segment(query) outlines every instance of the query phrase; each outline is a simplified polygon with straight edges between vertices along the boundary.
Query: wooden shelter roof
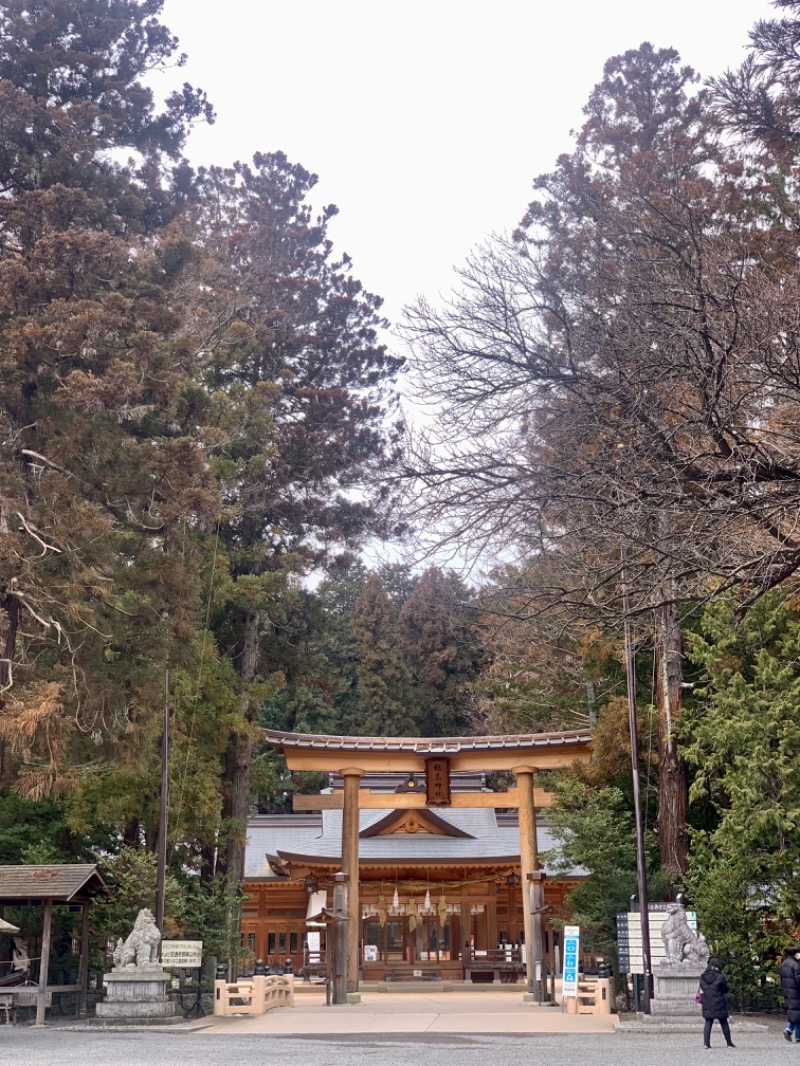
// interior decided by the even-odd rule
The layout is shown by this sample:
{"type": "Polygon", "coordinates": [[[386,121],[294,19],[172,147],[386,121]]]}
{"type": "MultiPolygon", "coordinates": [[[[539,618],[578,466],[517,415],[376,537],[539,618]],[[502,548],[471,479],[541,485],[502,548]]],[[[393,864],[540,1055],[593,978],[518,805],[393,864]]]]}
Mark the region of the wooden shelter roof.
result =
{"type": "Polygon", "coordinates": [[[581,730],[515,735],[430,738],[332,736],[264,730],[265,739],[278,752],[285,756],[290,769],[327,770],[335,773],[346,767],[358,767],[366,771],[423,771],[428,758],[438,756],[448,758],[452,771],[500,770],[522,765],[544,768],[566,765],[573,761],[587,762],[590,758],[591,730],[581,730]]]}
{"type": "Polygon", "coordinates": [[[20,865],[0,866],[0,902],[6,904],[31,900],[52,900],[56,902],[70,902],[78,895],[85,896],[105,884],[96,864],[66,864],[62,865],[20,865]]]}

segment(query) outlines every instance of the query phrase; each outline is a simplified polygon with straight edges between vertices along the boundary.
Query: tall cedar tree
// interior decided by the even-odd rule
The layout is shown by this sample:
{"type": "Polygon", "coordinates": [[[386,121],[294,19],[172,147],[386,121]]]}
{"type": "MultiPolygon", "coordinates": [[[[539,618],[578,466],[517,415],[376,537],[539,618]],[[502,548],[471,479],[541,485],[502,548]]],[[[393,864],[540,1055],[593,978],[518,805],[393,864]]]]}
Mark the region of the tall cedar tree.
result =
{"type": "Polygon", "coordinates": [[[280,648],[275,629],[283,598],[294,576],[323,561],[334,547],[356,545],[363,536],[384,526],[378,484],[395,453],[386,412],[391,403],[390,384],[401,364],[378,341],[380,299],[366,292],[352,275],[348,257],[335,258],[327,230],[336,209],[330,205],[316,218],[307,202],[317,178],[279,153],[256,155],[252,164],[212,170],[207,177],[204,243],[221,270],[213,283],[220,327],[208,343],[213,352],[208,384],[222,405],[227,435],[214,451],[215,470],[221,482],[229,515],[219,531],[231,569],[226,603],[213,622],[220,647],[236,665],[240,687],[240,720],[229,738],[224,776],[224,815],[226,835],[218,866],[234,884],[243,877],[246,820],[251,801],[250,773],[261,705],[282,682],[280,648]]]}
{"type": "Polygon", "coordinates": [[[158,731],[151,714],[160,701],[165,656],[178,665],[192,657],[198,565],[189,525],[206,520],[216,507],[185,398],[196,350],[184,327],[182,279],[189,252],[166,228],[191,189],[191,174],[178,158],[190,122],[211,112],[202,94],[186,86],[159,111],[143,79],[154,68],[174,60],[176,42],[156,17],[162,5],[156,0],[87,0],[83,3],[33,2],[0,4],[0,189],[0,435],[4,443],[0,474],[0,782],[34,794],[76,786],[71,767],[76,757],[98,768],[124,737],[127,760],[146,773],[158,731]],[[133,153],[134,161],[121,166],[120,151],[133,153]]]}
{"type": "Polygon", "coordinates": [[[330,704],[331,718],[325,732],[341,734],[351,732],[363,718],[357,674],[358,661],[357,640],[353,632],[352,622],[355,606],[364,589],[369,573],[364,563],[347,555],[330,568],[314,595],[318,604],[320,624],[314,633],[314,643],[324,667],[324,674],[327,679],[322,690],[317,686],[320,697],[330,704]]]}
{"type": "Polygon", "coordinates": [[[420,576],[402,608],[398,619],[401,645],[410,669],[413,687],[413,701],[421,735],[431,736],[457,736],[469,731],[474,724],[475,710],[474,686],[485,660],[485,654],[478,636],[469,591],[457,575],[432,567],[420,576]]]}
{"type": "Polygon", "coordinates": [[[402,650],[396,610],[385,591],[378,574],[372,573],[355,605],[352,616],[352,628],[356,643],[355,649],[358,661],[356,669],[359,694],[359,718],[350,725],[351,732],[374,736],[413,736],[417,734],[418,724],[412,699],[411,677],[402,650]]]}
{"type": "Polygon", "coordinates": [[[625,691],[622,642],[615,641],[613,631],[549,605],[549,610],[536,611],[537,588],[552,585],[551,568],[560,565],[557,553],[533,555],[523,566],[508,565],[493,572],[480,589],[481,633],[490,661],[479,682],[479,690],[485,697],[480,708],[487,732],[537,732],[559,729],[583,728],[595,725],[599,709],[614,695],[625,691]]]}
{"type": "MultiPolygon", "coordinates": [[[[275,728],[308,732],[337,733],[359,732],[370,717],[358,676],[362,652],[369,659],[370,648],[362,648],[353,631],[353,617],[356,603],[364,590],[369,574],[363,563],[346,554],[328,568],[327,575],[315,591],[302,597],[302,611],[295,610],[280,623],[282,642],[291,644],[292,649],[282,660],[286,686],[265,707],[264,722],[275,728]]],[[[401,609],[413,590],[416,581],[404,564],[385,564],[378,569],[377,575],[395,611],[401,609]]],[[[294,786],[306,788],[306,779],[293,777],[294,786]]],[[[413,696],[406,710],[412,714],[413,696]]]]}

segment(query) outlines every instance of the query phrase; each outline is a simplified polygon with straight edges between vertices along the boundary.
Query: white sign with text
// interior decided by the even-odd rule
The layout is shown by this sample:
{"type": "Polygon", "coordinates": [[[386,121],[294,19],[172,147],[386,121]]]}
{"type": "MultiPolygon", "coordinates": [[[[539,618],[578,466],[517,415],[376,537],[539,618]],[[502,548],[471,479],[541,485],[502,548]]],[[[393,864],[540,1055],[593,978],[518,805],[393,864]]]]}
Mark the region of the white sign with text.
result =
{"type": "Polygon", "coordinates": [[[161,957],[162,965],[166,968],[200,968],[202,964],[202,951],[203,943],[200,939],[196,941],[182,940],[161,941],[161,957]]]}
{"type": "Polygon", "coordinates": [[[563,983],[562,994],[564,998],[578,996],[578,968],[580,937],[580,928],[576,926],[565,926],[563,944],[564,955],[563,970],[563,983]]]}

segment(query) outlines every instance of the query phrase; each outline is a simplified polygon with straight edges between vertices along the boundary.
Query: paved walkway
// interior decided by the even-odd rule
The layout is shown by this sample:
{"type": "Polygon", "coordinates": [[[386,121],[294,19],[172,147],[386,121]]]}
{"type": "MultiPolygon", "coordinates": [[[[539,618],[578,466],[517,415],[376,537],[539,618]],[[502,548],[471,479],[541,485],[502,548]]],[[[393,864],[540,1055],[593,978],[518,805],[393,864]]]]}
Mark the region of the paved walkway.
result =
{"type": "Polygon", "coordinates": [[[198,1035],[235,1035],[258,1034],[280,1036],[354,1034],[414,1034],[429,1033],[470,1034],[491,1032],[509,1034],[588,1034],[613,1033],[616,1016],[568,1015],[558,1007],[523,1004],[521,991],[519,995],[485,992],[480,994],[449,992],[444,994],[428,993],[406,993],[399,995],[364,993],[360,1004],[326,1007],[323,993],[296,995],[294,1008],[278,1008],[256,1017],[242,1016],[216,1019],[198,1035]]]}

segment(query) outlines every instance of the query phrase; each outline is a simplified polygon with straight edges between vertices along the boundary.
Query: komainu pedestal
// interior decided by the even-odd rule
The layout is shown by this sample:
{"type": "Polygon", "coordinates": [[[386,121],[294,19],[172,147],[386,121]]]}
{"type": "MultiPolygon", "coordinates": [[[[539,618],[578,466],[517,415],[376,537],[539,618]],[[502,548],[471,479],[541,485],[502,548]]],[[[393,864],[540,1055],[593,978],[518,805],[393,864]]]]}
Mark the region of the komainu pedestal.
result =
{"type": "Polygon", "coordinates": [[[97,1016],[105,1020],[128,1021],[154,1021],[177,1020],[176,1005],[166,992],[171,979],[158,961],[158,953],[161,936],[151,912],[143,908],[137,917],[133,929],[126,940],[119,939],[114,954],[115,968],[103,977],[107,991],[105,999],[96,1006],[97,1016]]]}
{"type": "Polygon", "coordinates": [[[144,967],[124,971],[114,970],[103,977],[107,990],[105,999],[96,1005],[97,1016],[105,1020],[162,1020],[176,1017],[176,1005],[166,992],[172,977],[157,965],[152,967],[144,967]]]}
{"type": "Polygon", "coordinates": [[[651,1012],[656,1015],[699,1017],[702,1012],[701,1004],[696,1002],[695,997],[699,987],[699,978],[706,968],[704,964],[689,962],[679,963],[659,963],[654,968],[654,993],[651,1003],[651,1012]]]}

